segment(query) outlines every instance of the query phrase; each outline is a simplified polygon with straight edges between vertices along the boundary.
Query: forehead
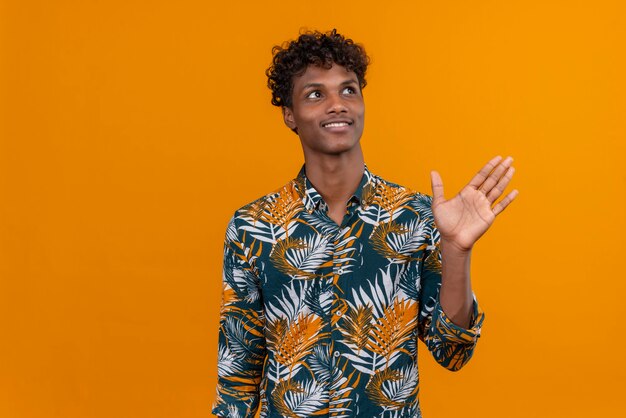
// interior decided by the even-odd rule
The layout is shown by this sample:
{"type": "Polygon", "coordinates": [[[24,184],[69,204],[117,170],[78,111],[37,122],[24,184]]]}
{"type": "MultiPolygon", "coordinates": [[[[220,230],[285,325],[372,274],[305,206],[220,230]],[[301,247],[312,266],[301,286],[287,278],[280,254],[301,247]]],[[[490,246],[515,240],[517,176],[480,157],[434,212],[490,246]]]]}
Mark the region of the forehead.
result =
{"type": "Polygon", "coordinates": [[[313,65],[309,65],[303,74],[294,77],[293,82],[293,86],[294,90],[305,88],[309,84],[334,85],[338,85],[348,81],[355,81],[358,85],[358,79],[355,72],[349,71],[341,65],[333,64],[331,68],[328,69],[313,65]]]}

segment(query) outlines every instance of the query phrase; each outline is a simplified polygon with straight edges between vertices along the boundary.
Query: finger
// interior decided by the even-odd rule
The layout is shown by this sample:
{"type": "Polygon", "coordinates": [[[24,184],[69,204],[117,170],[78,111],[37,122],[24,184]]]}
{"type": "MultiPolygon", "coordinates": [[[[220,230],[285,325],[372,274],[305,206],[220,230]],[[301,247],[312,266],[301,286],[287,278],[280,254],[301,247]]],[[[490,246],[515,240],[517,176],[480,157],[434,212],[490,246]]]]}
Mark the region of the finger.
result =
{"type": "Polygon", "coordinates": [[[479,186],[479,190],[486,194],[490,192],[493,188],[499,182],[501,178],[507,171],[513,162],[513,158],[509,156],[503,161],[491,172],[483,183],[479,186]]]}
{"type": "Polygon", "coordinates": [[[498,215],[516,198],[519,193],[517,189],[516,189],[512,191],[504,198],[497,204],[494,206],[493,211],[494,215],[498,215]]]}
{"type": "Polygon", "coordinates": [[[486,196],[490,203],[495,202],[502,194],[511,180],[514,173],[515,173],[515,167],[510,167],[504,175],[500,179],[496,185],[491,190],[486,196]]]}
{"type": "Polygon", "coordinates": [[[431,183],[433,195],[433,205],[441,202],[445,201],[443,183],[441,177],[437,171],[431,171],[431,183]]]}
{"type": "Polygon", "coordinates": [[[485,180],[491,171],[495,168],[502,158],[501,156],[496,156],[487,163],[472,179],[468,184],[468,185],[473,187],[477,189],[485,180]]]}

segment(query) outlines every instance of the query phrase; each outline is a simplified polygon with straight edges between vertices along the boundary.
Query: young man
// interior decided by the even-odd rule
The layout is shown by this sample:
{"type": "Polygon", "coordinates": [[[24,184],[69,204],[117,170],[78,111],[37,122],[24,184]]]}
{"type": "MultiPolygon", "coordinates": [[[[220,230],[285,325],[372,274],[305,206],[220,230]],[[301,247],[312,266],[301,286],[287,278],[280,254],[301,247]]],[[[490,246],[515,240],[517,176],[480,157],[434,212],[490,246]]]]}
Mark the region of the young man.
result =
{"type": "Polygon", "coordinates": [[[272,65],[267,71],[273,104],[281,107],[285,124],[300,137],[305,163],[296,178],[277,190],[235,211],[226,233],[219,347],[217,398],[212,413],[222,417],[253,417],[260,403],[260,417],[420,417],[417,340],[422,340],[439,364],[456,372],[471,358],[484,318],[470,285],[470,256],[473,245],[517,194],[515,190],[495,205],[513,175],[512,159],[492,158],[455,198],[444,199],[442,180],[436,172],[431,173],[433,198],[387,181],[367,170],[359,142],[364,128],[364,101],[362,96],[368,59],[363,48],[333,31],[306,33],[283,47],[275,47],[272,65]]]}

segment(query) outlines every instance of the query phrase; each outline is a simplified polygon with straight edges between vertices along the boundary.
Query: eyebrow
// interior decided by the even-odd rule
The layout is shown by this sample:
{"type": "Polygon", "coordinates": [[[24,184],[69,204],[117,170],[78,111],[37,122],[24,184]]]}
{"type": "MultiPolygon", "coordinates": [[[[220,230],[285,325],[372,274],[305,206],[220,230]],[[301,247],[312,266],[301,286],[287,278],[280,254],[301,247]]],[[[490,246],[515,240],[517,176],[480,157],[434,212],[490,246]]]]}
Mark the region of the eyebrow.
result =
{"type": "MultiPolygon", "coordinates": [[[[313,87],[317,88],[322,87],[325,85],[322,83],[306,83],[302,88],[302,90],[313,87]]],[[[352,84],[358,84],[356,80],[352,79],[347,79],[340,83],[340,87],[341,86],[352,84]]]]}

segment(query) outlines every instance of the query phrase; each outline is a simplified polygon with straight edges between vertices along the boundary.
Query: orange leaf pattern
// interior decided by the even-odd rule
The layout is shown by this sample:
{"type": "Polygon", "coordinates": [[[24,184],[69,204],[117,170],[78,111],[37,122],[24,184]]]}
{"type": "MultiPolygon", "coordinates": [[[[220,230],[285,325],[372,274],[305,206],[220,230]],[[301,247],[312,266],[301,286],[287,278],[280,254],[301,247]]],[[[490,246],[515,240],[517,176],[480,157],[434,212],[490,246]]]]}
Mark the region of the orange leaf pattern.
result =
{"type": "Polygon", "coordinates": [[[339,226],[327,214],[328,206],[309,181],[304,165],[297,177],[279,189],[239,209],[230,220],[225,237],[218,349],[218,383],[213,412],[216,416],[251,418],[258,412],[261,418],[296,417],[420,417],[417,341],[421,340],[439,364],[450,370],[458,370],[471,359],[485,315],[474,298],[471,328],[464,329],[451,322],[438,303],[441,278],[440,236],[434,224],[430,197],[387,181],[365,169],[359,186],[346,205],[346,215],[339,226]]]}

